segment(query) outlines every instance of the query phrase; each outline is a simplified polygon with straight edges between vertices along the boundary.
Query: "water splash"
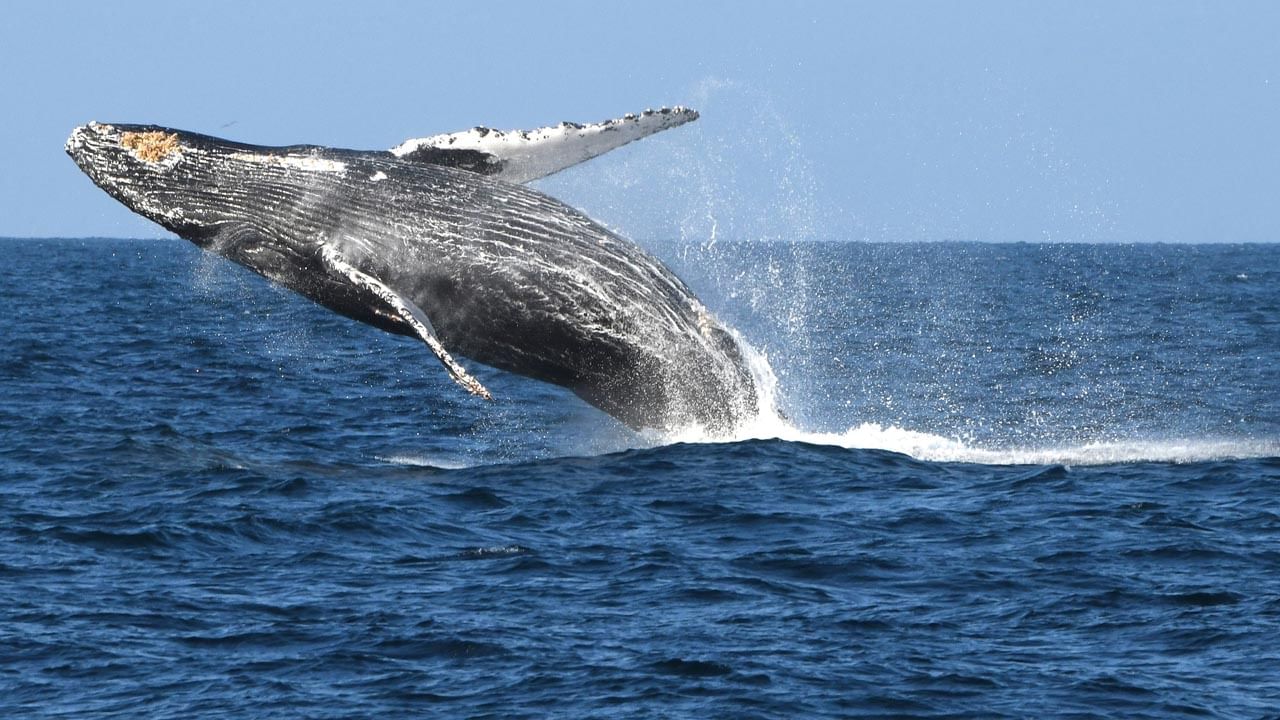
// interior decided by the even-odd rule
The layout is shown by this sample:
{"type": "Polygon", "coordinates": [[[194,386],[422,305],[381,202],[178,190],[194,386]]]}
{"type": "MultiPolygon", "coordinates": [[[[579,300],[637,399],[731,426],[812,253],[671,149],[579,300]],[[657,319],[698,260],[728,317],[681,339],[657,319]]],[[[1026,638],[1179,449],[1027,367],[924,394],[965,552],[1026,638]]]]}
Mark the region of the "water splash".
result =
{"type": "MultiPolygon", "coordinates": [[[[672,140],[665,153],[652,145],[630,158],[615,178],[632,190],[654,176],[666,178],[657,198],[629,198],[632,203],[679,209],[665,218],[680,230],[675,248],[655,247],[739,335],[761,397],[762,410],[726,438],[692,427],[645,437],[647,443],[732,441],[769,438],[853,448],[881,449],[904,453],[923,460],[991,464],[1090,464],[1147,461],[1184,462],[1278,454],[1276,441],[1248,439],[1144,438],[1109,437],[1095,441],[1064,440],[1047,426],[1033,438],[1004,439],[1005,446],[975,442],[970,425],[917,430],[876,413],[848,412],[845,431],[832,431],[833,420],[818,407],[808,383],[827,371],[811,326],[817,307],[835,297],[848,298],[849,288],[823,287],[813,241],[831,237],[833,213],[817,206],[815,180],[799,135],[769,95],[743,83],[713,78],[702,81],[693,91],[689,102],[702,111],[702,120],[672,140]],[[784,249],[746,265],[733,261],[742,243],[771,243],[784,249]]],[[[637,238],[669,237],[671,232],[652,229],[627,234],[637,238]]],[[[1056,334],[1069,340],[1080,318],[1073,316],[1062,321],[1075,323],[1056,334]]],[[[1095,347],[1100,338],[1083,336],[1078,342],[1095,347]]],[[[940,387],[937,402],[946,404],[947,387],[940,387]]]]}
{"type": "MultiPolygon", "coordinates": [[[[781,381],[806,378],[812,351],[808,320],[812,315],[812,240],[829,236],[827,216],[817,202],[816,180],[798,130],[769,93],[739,81],[713,77],[701,80],[687,93],[687,103],[700,111],[702,119],[673,132],[653,137],[537,183],[539,188],[577,208],[655,253],[688,283],[724,325],[738,328],[757,347],[786,358],[778,364],[781,381]],[[742,243],[783,243],[787,256],[766,258],[758,267],[727,270],[742,243]]],[[[790,415],[803,416],[805,407],[786,408],[790,415]]]]}

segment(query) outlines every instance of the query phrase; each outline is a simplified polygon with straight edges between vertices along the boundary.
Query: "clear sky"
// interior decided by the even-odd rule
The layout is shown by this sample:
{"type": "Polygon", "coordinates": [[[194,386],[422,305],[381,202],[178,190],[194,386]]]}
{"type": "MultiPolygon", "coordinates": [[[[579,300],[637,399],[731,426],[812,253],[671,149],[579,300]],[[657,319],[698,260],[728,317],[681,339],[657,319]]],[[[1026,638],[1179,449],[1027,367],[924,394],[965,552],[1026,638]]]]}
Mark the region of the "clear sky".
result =
{"type": "Polygon", "coordinates": [[[699,122],[617,152],[539,186],[632,233],[713,233],[726,239],[790,236],[883,240],[1280,241],[1280,3],[1258,2],[528,2],[104,2],[9,2],[0,29],[0,236],[161,236],[165,233],[96,190],[61,150],[70,129],[89,120],[155,123],[263,144],[313,143],[383,149],[409,138],[484,124],[508,129],[566,121],[593,121],[659,104],[691,104],[704,113],[699,122]]]}

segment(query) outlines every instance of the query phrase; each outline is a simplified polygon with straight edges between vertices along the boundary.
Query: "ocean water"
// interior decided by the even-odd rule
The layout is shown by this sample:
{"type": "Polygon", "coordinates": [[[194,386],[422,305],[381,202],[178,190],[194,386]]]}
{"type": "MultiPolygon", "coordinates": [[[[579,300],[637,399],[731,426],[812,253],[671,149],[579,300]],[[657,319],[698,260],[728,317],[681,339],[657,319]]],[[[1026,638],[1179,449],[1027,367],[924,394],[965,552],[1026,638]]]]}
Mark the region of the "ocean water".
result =
{"type": "Polygon", "coordinates": [[[178,240],[0,240],[0,717],[531,717],[1277,717],[1280,704],[1280,255],[1273,246],[744,244],[654,246],[755,349],[781,410],[731,439],[633,433],[560,389],[468,364],[498,399],[489,404],[460,392],[420,344],[343,319],[178,240]]]}

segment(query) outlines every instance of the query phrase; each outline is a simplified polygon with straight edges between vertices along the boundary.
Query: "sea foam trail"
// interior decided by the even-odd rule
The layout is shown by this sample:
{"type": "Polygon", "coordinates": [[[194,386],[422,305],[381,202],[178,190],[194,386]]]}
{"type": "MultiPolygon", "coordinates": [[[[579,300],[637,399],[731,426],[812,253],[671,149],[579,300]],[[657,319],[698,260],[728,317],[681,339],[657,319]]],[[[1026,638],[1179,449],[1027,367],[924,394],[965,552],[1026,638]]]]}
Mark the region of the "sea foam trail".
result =
{"type": "Polygon", "coordinates": [[[922,461],[995,465],[1098,465],[1147,462],[1170,463],[1190,463],[1257,458],[1280,457],[1280,438],[1138,438],[1033,447],[981,447],[941,435],[871,422],[857,424],[842,432],[811,431],[798,427],[779,412],[779,384],[767,356],[738,336],[761,399],[761,412],[728,436],[710,434],[700,427],[679,429],[654,438],[657,444],[738,442],[752,440],[779,440],[865,450],[884,450],[904,454],[922,461]]]}
{"type": "Polygon", "coordinates": [[[776,431],[742,439],[774,439],[855,449],[877,449],[901,453],[924,461],[1003,465],[1097,465],[1148,462],[1190,463],[1280,456],[1280,442],[1272,440],[1236,439],[1203,439],[1121,440],[1038,448],[982,448],[939,435],[872,423],[864,423],[840,433],[808,432],[788,425],[784,422],[776,431]]]}

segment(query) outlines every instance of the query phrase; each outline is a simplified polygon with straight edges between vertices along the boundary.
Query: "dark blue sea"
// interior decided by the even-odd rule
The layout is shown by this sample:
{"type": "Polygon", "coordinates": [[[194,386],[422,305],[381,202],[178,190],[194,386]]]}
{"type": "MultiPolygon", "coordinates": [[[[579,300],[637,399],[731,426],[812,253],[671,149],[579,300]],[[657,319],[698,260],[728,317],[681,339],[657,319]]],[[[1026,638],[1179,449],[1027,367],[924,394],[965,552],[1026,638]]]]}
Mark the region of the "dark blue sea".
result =
{"type": "Polygon", "coordinates": [[[632,432],[562,390],[468,363],[497,398],[490,404],[460,392],[421,344],[346,320],[178,240],[0,240],[0,718],[183,718],[584,717],[968,717],[1253,718],[1280,715],[1280,246],[733,243],[653,246],[758,352],[780,409],[731,440],[632,432]]]}

